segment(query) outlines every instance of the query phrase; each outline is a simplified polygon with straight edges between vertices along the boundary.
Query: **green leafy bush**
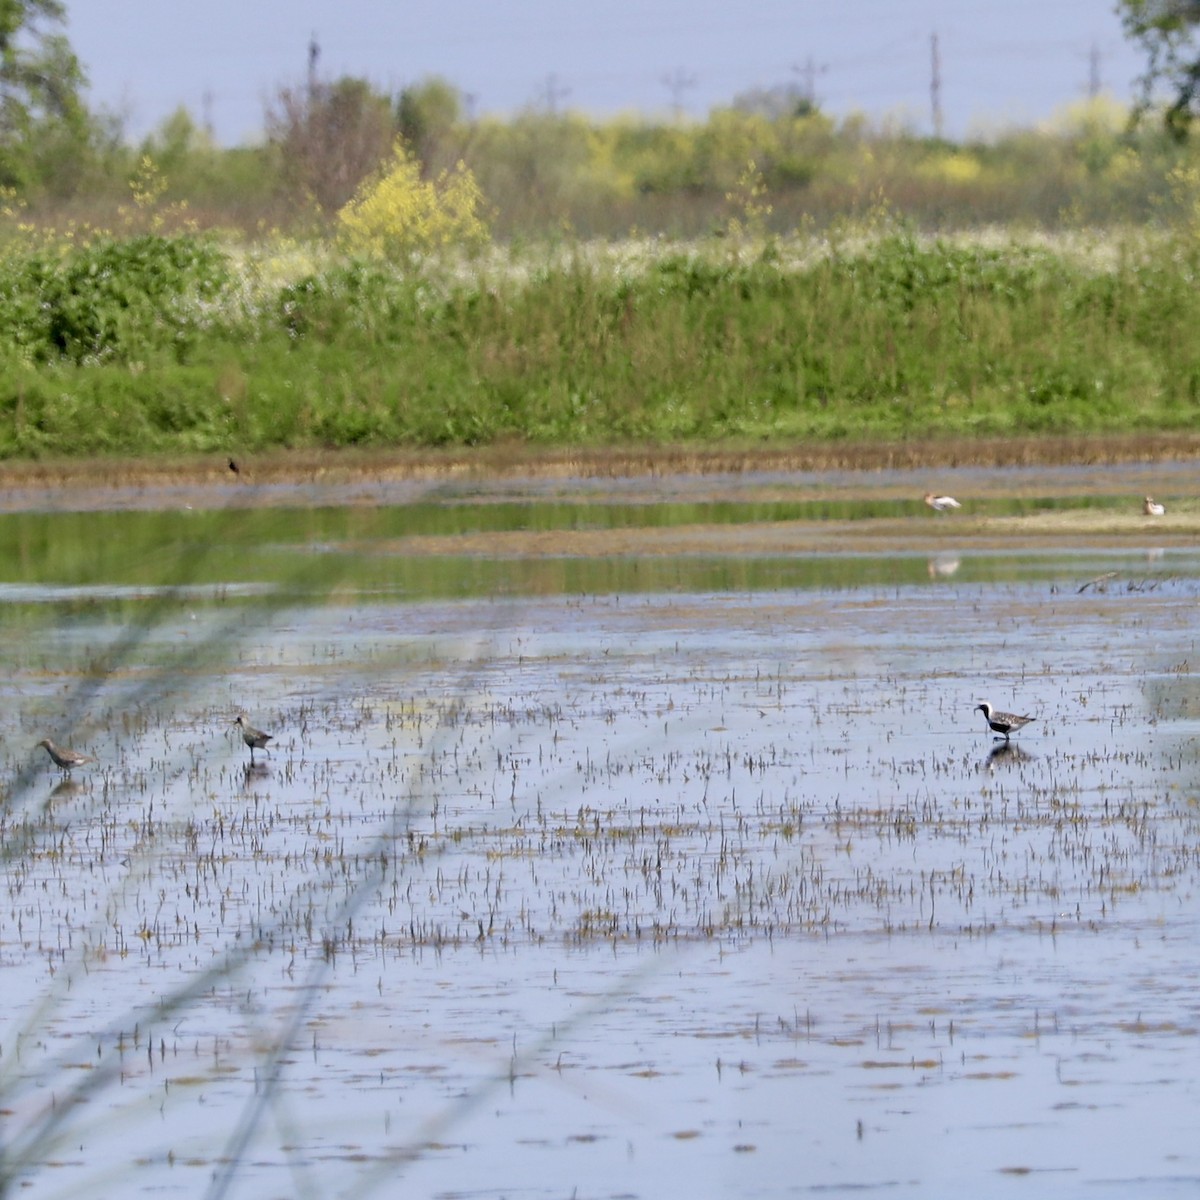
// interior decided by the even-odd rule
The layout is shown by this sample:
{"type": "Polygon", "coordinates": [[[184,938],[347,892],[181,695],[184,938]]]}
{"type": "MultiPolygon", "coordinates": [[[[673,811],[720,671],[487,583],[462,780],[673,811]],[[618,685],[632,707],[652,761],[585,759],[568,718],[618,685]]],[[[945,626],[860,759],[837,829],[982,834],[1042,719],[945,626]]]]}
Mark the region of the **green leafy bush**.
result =
{"type": "Polygon", "coordinates": [[[314,337],[324,341],[347,333],[372,342],[385,342],[401,336],[401,331],[413,325],[418,310],[428,293],[428,286],[421,282],[402,278],[394,270],[382,265],[360,261],[308,274],[293,283],[284,284],[279,295],[277,312],[283,327],[293,339],[314,337]]]}
{"type": "Polygon", "coordinates": [[[0,299],[4,300],[0,323],[0,345],[6,344],[41,362],[64,358],[77,363],[136,360],[154,351],[168,349],[181,358],[200,330],[213,323],[217,299],[230,282],[227,258],[212,242],[197,237],[146,235],[126,240],[102,238],[60,255],[46,250],[28,257],[11,256],[0,265],[0,299]]]}
{"type": "Polygon", "coordinates": [[[628,441],[903,439],[1191,429],[1200,419],[1200,347],[1190,335],[1200,317],[1200,244],[1190,240],[1141,240],[1090,259],[1043,244],[972,244],[890,235],[781,246],[775,255],[736,259],[722,240],[611,263],[581,247],[569,255],[412,274],[377,260],[336,263],[300,254],[291,273],[261,275],[244,255],[241,275],[225,285],[226,263],[194,243],[153,239],[0,260],[0,456],[132,454],[325,446],[453,446],[507,442],[593,446],[628,441]]]}

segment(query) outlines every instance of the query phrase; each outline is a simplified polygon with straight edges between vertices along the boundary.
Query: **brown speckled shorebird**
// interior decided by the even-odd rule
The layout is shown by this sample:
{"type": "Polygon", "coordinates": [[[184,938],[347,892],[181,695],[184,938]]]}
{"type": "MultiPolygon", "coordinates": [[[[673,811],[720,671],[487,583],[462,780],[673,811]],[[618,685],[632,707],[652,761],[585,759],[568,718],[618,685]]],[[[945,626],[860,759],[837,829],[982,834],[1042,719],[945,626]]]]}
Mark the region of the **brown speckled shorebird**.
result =
{"type": "Polygon", "coordinates": [[[261,749],[267,754],[267,744],[273,740],[273,736],[255,728],[246,723],[244,715],[239,715],[232,723],[240,727],[245,744],[251,749],[251,763],[254,763],[254,749],[261,749]]]}
{"type": "Polygon", "coordinates": [[[45,748],[51,759],[59,768],[68,773],[75,767],[94,762],[94,758],[67,748],[59,747],[50,738],[44,738],[38,744],[38,748],[45,748]]]}
{"type": "Polygon", "coordinates": [[[989,703],[981,702],[974,710],[983,712],[990,729],[999,735],[1007,742],[1010,734],[1017,731],[1037,718],[1026,715],[1019,715],[995,711],[989,703]]]}

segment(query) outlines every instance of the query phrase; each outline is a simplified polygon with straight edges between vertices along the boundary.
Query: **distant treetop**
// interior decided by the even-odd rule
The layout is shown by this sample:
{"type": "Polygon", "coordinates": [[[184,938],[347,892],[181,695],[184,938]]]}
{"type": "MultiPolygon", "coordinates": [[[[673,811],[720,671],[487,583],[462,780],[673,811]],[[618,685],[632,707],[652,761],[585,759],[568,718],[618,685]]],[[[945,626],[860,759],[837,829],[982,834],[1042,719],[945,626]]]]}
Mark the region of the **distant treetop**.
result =
{"type": "Polygon", "coordinates": [[[59,0],[0,0],[0,187],[26,188],[32,180],[48,175],[46,155],[56,156],[59,169],[73,151],[77,154],[88,138],[89,122],[81,94],[87,79],[65,35],[46,29],[64,23],[67,9],[59,0]]]}
{"type": "Polygon", "coordinates": [[[1167,129],[1179,138],[1186,136],[1200,104],[1200,39],[1196,36],[1200,22],[1200,0],[1119,0],[1118,6],[1127,35],[1142,45],[1147,55],[1147,68],[1142,80],[1143,97],[1140,111],[1145,113],[1151,106],[1155,90],[1161,84],[1165,84],[1171,95],[1163,114],[1167,129]]]}

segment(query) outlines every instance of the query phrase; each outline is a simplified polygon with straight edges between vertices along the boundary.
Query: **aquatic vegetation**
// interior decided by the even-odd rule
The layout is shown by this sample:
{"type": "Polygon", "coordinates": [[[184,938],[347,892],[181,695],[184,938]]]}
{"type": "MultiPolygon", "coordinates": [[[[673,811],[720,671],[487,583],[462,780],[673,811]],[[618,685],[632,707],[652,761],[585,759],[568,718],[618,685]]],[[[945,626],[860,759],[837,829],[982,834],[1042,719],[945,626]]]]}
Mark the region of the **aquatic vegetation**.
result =
{"type": "MultiPolygon", "coordinates": [[[[859,1138],[878,1138],[871,1164],[922,1182],[938,1176],[911,1136],[886,1138],[902,1096],[906,1135],[946,1129],[966,1148],[1015,1171],[1049,1161],[1027,1124],[1052,1123],[1053,1162],[1141,1172],[1147,1196],[1190,1139],[1187,1103],[1200,814],[1191,730],[1199,708],[1189,670],[1200,559],[1186,547],[1149,560],[1141,547],[1024,555],[993,571],[966,545],[954,574],[933,577],[915,552],[901,563],[843,552],[838,581],[676,554],[658,565],[633,553],[580,575],[559,551],[550,567],[453,553],[454,542],[530,525],[570,532],[570,505],[467,507],[443,491],[405,512],[214,510],[1,518],[0,658],[18,701],[0,713],[8,781],[0,825],[5,891],[0,936],[12,1020],[3,1033],[1,1191],[48,1173],[79,1191],[118,1171],[126,1193],[194,1180],[218,1194],[304,1170],[316,1191],[477,1183],[558,1195],[582,1167],[612,1192],[639,1178],[700,1178],[732,1155],[740,1187],[771,1193],[780,1162],[828,1143],[819,1180],[863,1183],[859,1138]],[[33,744],[50,723],[81,733],[97,762],[64,783],[33,744]],[[1039,722],[997,748],[974,712],[982,679],[998,705],[1027,704],[1039,722]],[[273,734],[272,757],[250,768],[234,717],[243,709],[273,734]],[[393,528],[424,526],[442,549],[399,563],[393,528]],[[1140,1139],[1095,1147],[1097,1105],[1140,1139]],[[979,1107],[1023,1112],[1019,1145],[979,1107]],[[1093,1104],[1067,1103],[1085,1078],[1093,1104]]],[[[613,529],[631,539],[691,513],[613,506],[613,529]]],[[[941,529],[912,478],[893,528],[941,529]]],[[[756,523],[747,521],[720,555],[744,559],[756,523]]]]}

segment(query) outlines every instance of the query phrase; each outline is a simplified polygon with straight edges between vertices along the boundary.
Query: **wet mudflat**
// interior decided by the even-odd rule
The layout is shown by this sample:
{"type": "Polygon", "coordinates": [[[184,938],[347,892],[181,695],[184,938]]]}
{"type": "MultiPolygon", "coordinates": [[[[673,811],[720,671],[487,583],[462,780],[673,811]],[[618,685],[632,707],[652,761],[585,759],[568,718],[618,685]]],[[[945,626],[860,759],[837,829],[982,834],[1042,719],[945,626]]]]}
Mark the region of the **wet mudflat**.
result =
{"type": "Polygon", "coordinates": [[[8,1185],[30,1195],[265,1195],[780,1196],[867,1191],[893,1195],[1193,1194],[1200,1172],[1194,1129],[1200,970],[1200,691],[1194,682],[1200,558],[1170,526],[1126,518],[1099,479],[1084,532],[1064,521],[1058,492],[1034,502],[1030,537],[1003,511],[955,525],[914,509],[787,516],[646,511],[647,556],[624,509],[611,551],[573,555],[563,514],[512,512],[510,528],[449,527],[438,513],[283,509],[266,525],[223,511],[15,514],[1,520],[0,652],[11,700],[0,715],[4,771],[0,1140],[8,1185]],[[974,707],[981,700],[1037,718],[1009,744],[995,743],[974,707]],[[35,743],[48,734],[98,758],[65,781],[35,743]],[[276,736],[253,770],[233,718],[239,713],[276,736]],[[563,537],[523,555],[518,540],[549,530],[563,537]]]}

